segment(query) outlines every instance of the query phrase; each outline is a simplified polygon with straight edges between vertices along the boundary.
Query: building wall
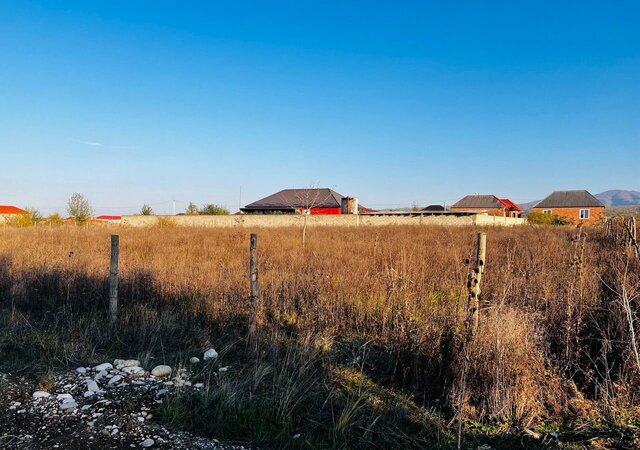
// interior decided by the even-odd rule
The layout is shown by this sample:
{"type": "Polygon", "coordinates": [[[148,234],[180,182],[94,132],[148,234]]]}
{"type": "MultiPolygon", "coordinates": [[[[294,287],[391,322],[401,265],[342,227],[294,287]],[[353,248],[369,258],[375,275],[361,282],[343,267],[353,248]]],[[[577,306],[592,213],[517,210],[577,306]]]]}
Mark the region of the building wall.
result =
{"type": "Polygon", "coordinates": [[[485,208],[472,208],[452,207],[451,210],[453,212],[469,212],[486,213],[492,216],[505,217],[505,208],[493,208],[489,209],[485,208]]]}
{"type": "Polygon", "coordinates": [[[0,214],[0,224],[10,223],[14,221],[20,215],[18,214],[0,214]]]}
{"type": "Polygon", "coordinates": [[[605,207],[596,207],[582,208],[578,207],[576,208],[533,208],[533,211],[540,212],[551,210],[551,214],[566,218],[572,223],[575,224],[582,223],[586,225],[596,225],[601,223],[605,216],[605,207]],[[581,209],[590,209],[590,219],[586,220],[580,220],[579,215],[581,209]]]}
{"type": "Polygon", "coordinates": [[[311,215],[337,215],[341,214],[341,208],[311,208],[311,215]]]}
{"type": "MultiPolygon", "coordinates": [[[[440,216],[378,216],[356,215],[316,215],[306,216],[307,226],[378,226],[403,225],[467,226],[493,226],[507,226],[522,225],[526,223],[526,219],[490,216],[486,214],[459,217],[446,215],[440,216]]],[[[244,227],[248,228],[267,227],[303,227],[306,217],[298,215],[265,215],[249,214],[251,215],[221,216],[146,216],[139,215],[122,217],[121,224],[136,227],[159,226],[224,227],[244,227]]]]}

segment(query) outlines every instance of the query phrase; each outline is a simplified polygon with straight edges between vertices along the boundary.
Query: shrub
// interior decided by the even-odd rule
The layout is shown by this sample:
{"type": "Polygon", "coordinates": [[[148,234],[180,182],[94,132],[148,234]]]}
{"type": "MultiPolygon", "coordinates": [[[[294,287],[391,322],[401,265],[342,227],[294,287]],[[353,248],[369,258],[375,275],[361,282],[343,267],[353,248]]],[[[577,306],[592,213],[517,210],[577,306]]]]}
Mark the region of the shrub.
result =
{"type": "Polygon", "coordinates": [[[45,224],[52,226],[58,226],[63,224],[64,222],[62,218],[58,213],[54,213],[45,219],[45,224]]]}
{"type": "Polygon", "coordinates": [[[42,217],[39,211],[36,208],[28,207],[25,208],[26,214],[22,214],[18,215],[10,220],[10,224],[17,227],[28,227],[36,225],[42,221],[42,217]]]}
{"type": "Polygon", "coordinates": [[[153,215],[153,209],[148,204],[144,204],[141,209],[140,214],[143,215],[153,215]]]}
{"type": "Polygon", "coordinates": [[[553,214],[550,214],[537,211],[530,211],[527,217],[528,222],[532,224],[549,225],[566,225],[570,223],[567,218],[553,214]]]}
{"type": "Polygon", "coordinates": [[[197,205],[192,202],[190,202],[187,207],[185,211],[185,214],[188,215],[198,215],[199,213],[199,211],[197,205]]]}
{"type": "Polygon", "coordinates": [[[228,215],[230,214],[229,210],[221,206],[214,204],[207,204],[202,207],[202,208],[199,213],[203,215],[228,215]]]}

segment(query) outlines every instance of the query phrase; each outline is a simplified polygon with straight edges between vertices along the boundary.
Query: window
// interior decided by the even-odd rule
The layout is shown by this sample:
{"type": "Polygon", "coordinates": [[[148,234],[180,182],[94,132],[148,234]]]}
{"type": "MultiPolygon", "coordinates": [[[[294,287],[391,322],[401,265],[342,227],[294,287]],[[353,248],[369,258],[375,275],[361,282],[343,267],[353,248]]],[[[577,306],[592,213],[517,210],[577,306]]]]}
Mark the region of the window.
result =
{"type": "Polygon", "coordinates": [[[580,209],[579,216],[580,220],[588,220],[590,217],[590,210],[588,209],[580,209]]]}
{"type": "Polygon", "coordinates": [[[552,214],[552,210],[548,209],[544,210],[543,209],[543,214],[552,214]]]}

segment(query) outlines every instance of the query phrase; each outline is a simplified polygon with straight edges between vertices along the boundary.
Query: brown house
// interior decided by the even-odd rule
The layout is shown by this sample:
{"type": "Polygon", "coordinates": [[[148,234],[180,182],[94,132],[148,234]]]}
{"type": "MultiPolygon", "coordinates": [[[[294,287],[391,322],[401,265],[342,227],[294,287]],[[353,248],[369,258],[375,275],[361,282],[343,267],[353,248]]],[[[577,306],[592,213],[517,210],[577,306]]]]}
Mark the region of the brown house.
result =
{"type": "Polygon", "coordinates": [[[508,199],[501,199],[493,195],[467,195],[456,203],[450,208],[452,212],[469,212],[486,213],[493,216],[506,217],[521,217],[522,213],[522,208],[508,199]]]}
{"type": "Polygon", "coordinates": [[[571,223],[578,224],[594,225],[602,222],[605,216],[605,206],[595,197],[586,190],[572,190],[568,191],[555,191],[547,197],[534,206],[533,211],[549,214],[553,214],[566,219],[571,223]]]}

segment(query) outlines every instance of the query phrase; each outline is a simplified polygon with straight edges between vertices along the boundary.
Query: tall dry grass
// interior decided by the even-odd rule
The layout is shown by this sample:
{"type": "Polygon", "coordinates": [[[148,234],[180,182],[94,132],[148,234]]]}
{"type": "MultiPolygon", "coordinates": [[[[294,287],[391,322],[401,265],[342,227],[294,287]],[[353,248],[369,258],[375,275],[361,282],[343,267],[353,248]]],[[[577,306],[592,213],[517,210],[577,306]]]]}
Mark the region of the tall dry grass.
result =
{"type": "MultiPolygon", "coordinates": [[[[110,356],[140,356],[145,361],[181,359],[191,351],[212,345],[224,349],[237,363],[237,377],[212,386],[212,392],[236,392],[234,400],[216,414],[234,416],[239,424],[248,419],[241,414],[268,418],[264,437],[256,438],[248,428],[222,427],[217,432],[280,446],[284,427],[324,433],[318,442],[327,445],[396,446],[423,446],[431,433],[446,437],[446,427],[436,432],[456,412],[459,387],[460,347],[466,308],[466,278],[474,251],[476,228],[399,227],[310,229],[304,249],[296,229],[260,229],[259,238],[261,302],[259,314],[260,343],[257,357],[243,347],[249,313],[248,249],[251,230],[163,228],[150,229],[62,227],[10,229],[0,232],[0,349],[5,356],[1,364],[24,373],[53,365],[66,366],[110,356]],[[106,316],[110,233],[121,234],[120,321],[111,327],[106,316]],[[249,393],[246,408],[238,411],[237,392],[249,393]],[[379,438],[382,429],[390,441],[379,438]]],[[[530,428],[541,422],[578,420],[589,408],[605,419],[636,406],[637,373],[632,332],[637,310],[638,264],[610,245],[596,230],[590,231],[576,267],[575,230],[566,227],[488,228],[487,268],[484,279],[480,327],[472,346],[463,414],[467,422],[506,423],[530,428]]],[[[168,417],[177,423],[206,431],[203,416],[190,421],[188,408],[177,407],[168,417]]]]}

